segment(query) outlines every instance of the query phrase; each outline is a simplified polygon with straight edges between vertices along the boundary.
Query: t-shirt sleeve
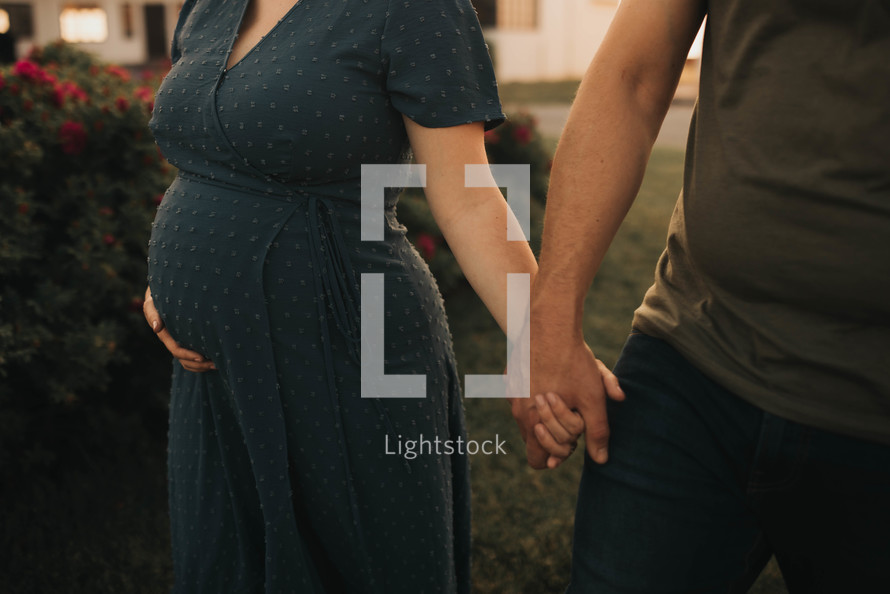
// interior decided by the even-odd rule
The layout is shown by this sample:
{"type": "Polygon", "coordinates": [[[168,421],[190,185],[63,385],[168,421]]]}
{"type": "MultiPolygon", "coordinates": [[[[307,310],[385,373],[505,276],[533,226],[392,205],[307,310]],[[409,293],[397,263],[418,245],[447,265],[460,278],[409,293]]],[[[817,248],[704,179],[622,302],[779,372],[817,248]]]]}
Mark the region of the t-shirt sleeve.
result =
{"type": "Polygon", "coordinates": [[[387,68],[386,87],[393,105],[397,110],[423,126],[433,128],[482,121],[489,130],[505,120],[498,94],[494,70],[476,13],[469,0],[391,0],[382,37],[382,56],[387,68]]]}

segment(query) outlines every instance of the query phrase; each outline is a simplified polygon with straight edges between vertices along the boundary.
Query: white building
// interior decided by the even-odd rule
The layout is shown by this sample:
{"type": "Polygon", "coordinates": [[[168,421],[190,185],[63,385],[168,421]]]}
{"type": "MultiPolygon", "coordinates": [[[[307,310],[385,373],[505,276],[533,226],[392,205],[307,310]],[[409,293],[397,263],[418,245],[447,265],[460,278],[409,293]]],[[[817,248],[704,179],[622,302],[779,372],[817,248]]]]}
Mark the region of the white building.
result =
{"type": "MultiPolygon", "coordinates": [[[[621,0],[473,0],[492,50],[498,78],[500,82],[579,79],[599,46],[621,0]]],[[[42,45],[61,38],[80,43],[84,48],[111,62],[127,65],[143,64],[166,57],[169,52],[170,39],[182,2],[178,0],[0,0],[0,33],[6,18],[10,33],[15,37],[19,56],[24,55],[33,44],[42,45]]]]}
{"type": "Polygon", "coordinates": [[[619,0],[475,0],[496,65],[497,75],[500,82],[580,79],[601,42],[619,4],[619,0]]]}
{"type": "MultiPolygon", "coordinates": [[[[493,52],[499,79],[505,81],[579,78],[599,44],[620,0],[474,0],[493,52]]],[[[0,33],[5,11],[10,33],[15,37],[19,55],[24,55],[33,44],[43,45],[60,38],[75,42],[106,60],[122,64],[143,64],[166,56],[169,50],[169,41],[182,2],[167,0],[1,0],[0,5],[0,33]]]]}
{"type": "Polygon", "coordinates": [[[126,65],[145,64],[155,60],[161,60],[169,55],[169,42],[182,2],[166,0],[143,1],[131,0],[0,0],[0,33],[7,23],[9,33],[15,38],[18,56],[24,56],[33,45],[43,45],[61,38],[78,43],[86,50],[95,53],[105,60],[126,65]]]}

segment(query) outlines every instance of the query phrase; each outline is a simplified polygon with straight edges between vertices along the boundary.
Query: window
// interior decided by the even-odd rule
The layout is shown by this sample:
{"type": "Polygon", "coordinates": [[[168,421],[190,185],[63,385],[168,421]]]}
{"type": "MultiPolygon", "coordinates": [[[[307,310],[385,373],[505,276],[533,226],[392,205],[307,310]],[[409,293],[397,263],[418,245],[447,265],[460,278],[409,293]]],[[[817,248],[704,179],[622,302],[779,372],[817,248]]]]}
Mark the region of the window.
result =
{"type": "Polygon", "coordinates": [[[480,23],[483,27],[492,27],[496,25],[497,21],[497,6],[498,0],[473,0],[473,4],[478,16],[480,23]]]}
{"type": "Polygon", "coordinates": [[[134,30],[133,15],[133,8],[132,4],[126,3],[121,6],[122,14],[123,33],[125,38],[129,39],[133,37],[135,32],[134,30]]]}
{"type": "Polygon", "coordinates": [[[108,22],[106,12],[97,6],[81,5],[69,5],[64,8],[60,15],[60,26],[62,40],[73,43],[104,42],[108,36],[108,22]]]}
{"type": "Polygon", "coordinates": [[[6,14],[6,24],[8,28],[6,31],[2,31],[3,17],[0,15],[0,31],[10,34],[16,38],[28,38],[33,37],[33,17],[31,5],[18,3],[10,3],[0,2],[0,11],[6,14]]]}

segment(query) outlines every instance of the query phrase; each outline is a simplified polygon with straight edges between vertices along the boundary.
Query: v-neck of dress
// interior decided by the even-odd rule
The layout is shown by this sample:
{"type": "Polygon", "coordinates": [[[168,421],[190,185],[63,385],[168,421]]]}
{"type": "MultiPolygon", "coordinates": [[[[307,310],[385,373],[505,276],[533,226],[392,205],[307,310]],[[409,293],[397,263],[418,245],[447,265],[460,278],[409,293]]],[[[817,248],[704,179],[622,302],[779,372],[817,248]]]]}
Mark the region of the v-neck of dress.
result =
{"type": "Polygon", "coordinates": [[[230,66],[229,63],[233,49],[238,37],[240,36],[243,23],[248,7],[253,0],[244,0],[240,16],[238,20],[237,25],[234,29],[235,33],[230,39],[223,70],[223,73],[228,73],[245,61],[248,57],[261,47],[265,40],[274,34],[281,25],[292,16],[297,7],[303,4],[304,0],[296,0],[293,4],[266,33],[262,35],[254,45],[247,50],[248,51],[230,66]]]}

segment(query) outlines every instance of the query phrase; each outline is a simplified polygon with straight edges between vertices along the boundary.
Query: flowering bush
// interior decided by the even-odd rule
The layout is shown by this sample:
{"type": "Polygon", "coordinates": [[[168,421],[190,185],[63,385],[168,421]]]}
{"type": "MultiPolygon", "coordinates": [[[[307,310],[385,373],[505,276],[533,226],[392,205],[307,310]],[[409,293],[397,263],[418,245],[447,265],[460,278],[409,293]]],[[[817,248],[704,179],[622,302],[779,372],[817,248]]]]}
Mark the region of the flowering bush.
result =
{"type": "MultiPolygon", "coordinates": [[[[147,239],[158,198],[172,179],[173,169],[162,160],[147,129],[153,95],[152,84],[134,80],[127,70],[95,61],[91,56],[65,45],[53,45],[36,51],[17,63],[0,69],[0,230],[0,438],[0,468],[15,459],[26,464],[49,461],[64,435],[87,432],[111,411],[139,411],[163,401],[145,398],[168,377],[152,382],[148,374],[162,356],[141,315],[147,239]]],[[[103,428],[103,440],[115,426],[103,428]]]]}
{"type": "MultiPolygon", "coordinates": [[[[146,241],[159,197],[172,178],[173,169],[162,160],[146,128],[159,75],[151,72],[137,76],[117,66],[100,63],[87,54],[61,43],[33,51],[26,59],[0,69],[0,239],[0,468],[16,461],[22,469],[47,464],[73,440],[82,444],[109,439],[109,432],[129,433],[123,417],[144,412],[148,406],[162,412],[168,375],[163,372],[168,356],[145,326],[141,311],[145,269],[146,241]]],[[[548,160],[532,118],[521,113],[485,136],[491,163],[527,163],[531,166],[533,213],[539,212],[546,190],[548,160]]],[[[421,255],[428,260],[444,291],[457,286],[463,278],[424,201],[417,193],[405,195],[398,211],[421,255]]]]}
{"type": "Polygon", "coordinates": [[[541,205],[545,203],[549,180],[551,156],[545,147],[534,116],[525,112],[520,112],[509,116],[507,122],[485,133],[485,139],[488,158],[491,163],[506,164],[528,164],[530,168],[530,188],[532,199],[541,205]]]}
{"type": "MultiPolygon", "coordinates": [[[[493,164],[528,164],[530,168],[531,215],[532,221],[532,247],[536,252],[539,246],[544,204],[548,187],[551,156],[545,147],[533,116],[525,112],[508,116],[507,122],[485,133],[486,150],[489,162],[493,164]]],[[[462,283],[464,277],[445,241],[438,229],[420,190],[408,189],[398,203],[399,220],[406,225],[409,237],[422,256],[426,259],[443,293],[456,288],[462,283]]]]}

